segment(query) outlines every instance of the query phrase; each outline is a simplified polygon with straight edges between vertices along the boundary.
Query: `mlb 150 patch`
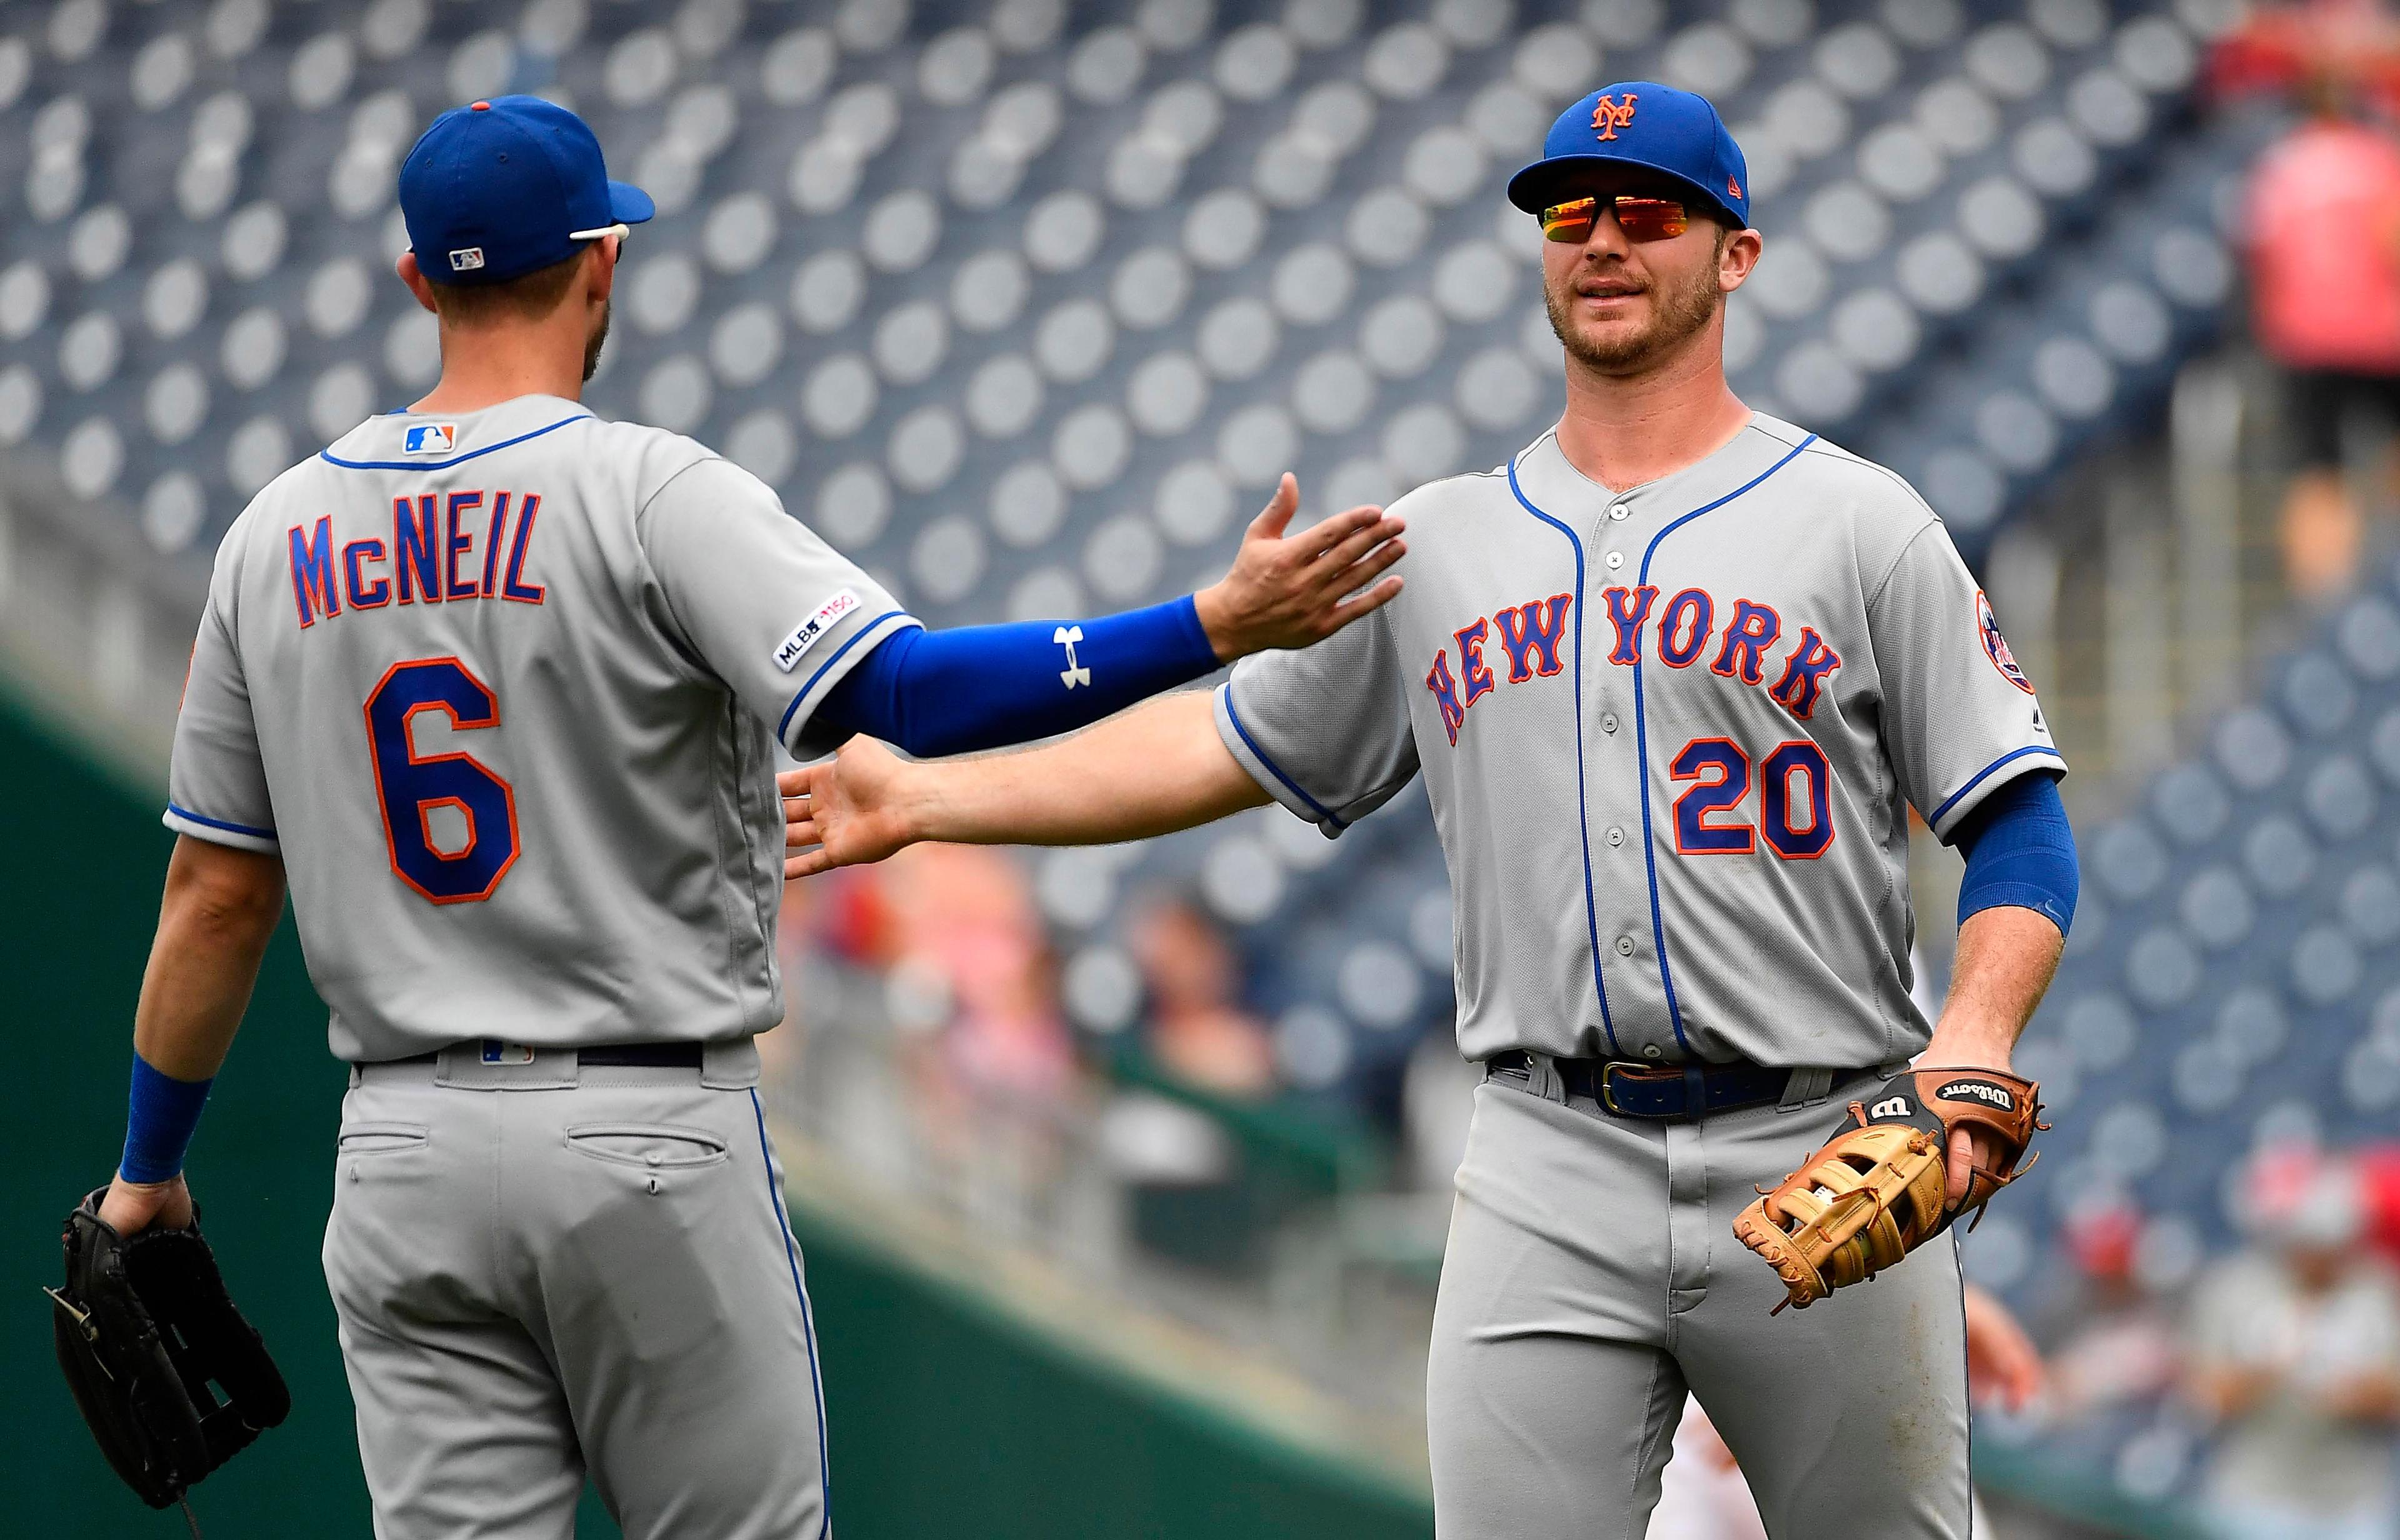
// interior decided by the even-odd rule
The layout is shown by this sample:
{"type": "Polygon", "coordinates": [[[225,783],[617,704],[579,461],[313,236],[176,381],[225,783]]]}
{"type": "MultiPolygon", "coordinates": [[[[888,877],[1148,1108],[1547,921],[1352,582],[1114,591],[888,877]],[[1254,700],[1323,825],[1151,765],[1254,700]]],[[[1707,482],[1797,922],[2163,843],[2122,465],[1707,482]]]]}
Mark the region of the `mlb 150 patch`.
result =
{"type": "Polygon", "coordinates": [[[792,631],[774,649],[772,660],[778,670],[790,673],[811,647],[842,618],[860,606],[861,601],[853,591],[845,589],[837,593],[792,631]]]}

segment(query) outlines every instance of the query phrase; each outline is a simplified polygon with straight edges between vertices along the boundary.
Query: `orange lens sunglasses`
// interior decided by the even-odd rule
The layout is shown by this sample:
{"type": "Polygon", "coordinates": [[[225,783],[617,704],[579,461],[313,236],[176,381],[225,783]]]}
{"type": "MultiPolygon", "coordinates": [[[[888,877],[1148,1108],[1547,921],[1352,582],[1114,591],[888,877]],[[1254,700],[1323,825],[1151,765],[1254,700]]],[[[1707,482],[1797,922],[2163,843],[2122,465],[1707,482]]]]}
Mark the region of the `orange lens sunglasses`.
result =
{"type": "Polygon", "coordinates": [[[1602,211],[1613,207],[1620,231],[1629,242],[1641,243],[1674,238],[1687,231],[1689,220],[1684,203],[1674,200],[1620,195],[1588,197],[1547,207],[1539,218],[1547,240],[1580,244],[1588,240],[1602,211]]]}

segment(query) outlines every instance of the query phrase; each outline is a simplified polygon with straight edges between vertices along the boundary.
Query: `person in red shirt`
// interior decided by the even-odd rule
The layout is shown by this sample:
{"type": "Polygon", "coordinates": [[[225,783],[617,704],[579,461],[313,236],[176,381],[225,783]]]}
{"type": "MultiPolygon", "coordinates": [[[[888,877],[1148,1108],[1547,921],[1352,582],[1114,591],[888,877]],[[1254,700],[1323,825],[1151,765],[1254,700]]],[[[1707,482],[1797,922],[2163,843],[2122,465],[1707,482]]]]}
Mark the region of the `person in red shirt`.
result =
{"type": "Polygon", "coordinates": [[[2400,142],[2348,111],[2349,91],[2329,73],[2319,72],[2309,82],[2310,119],[2261,157],[2250,179],[2245,217],[2255,333],[2263,350],[2288,372],[2288,422],[2300,465],[2284,500],[2282,524],[2286,576],[2296,593],[2318,597],[2345,589],[2356,567],[2362,538],[2359,511],[2343,478],[2345,424],[2372,417],[2388,431],[2400,418],[2400,142]]]}

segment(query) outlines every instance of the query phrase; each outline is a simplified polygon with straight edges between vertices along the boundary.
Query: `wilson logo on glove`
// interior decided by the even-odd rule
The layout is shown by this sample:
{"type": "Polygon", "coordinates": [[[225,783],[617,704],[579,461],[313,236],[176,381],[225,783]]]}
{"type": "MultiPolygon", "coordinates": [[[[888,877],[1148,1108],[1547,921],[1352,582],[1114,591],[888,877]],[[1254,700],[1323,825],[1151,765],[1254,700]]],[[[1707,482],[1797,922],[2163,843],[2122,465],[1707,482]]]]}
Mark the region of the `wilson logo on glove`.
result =
{"type": "Polygon", "coordinates": [[[1774,1269],[1788,1291],[1773,1314],[1790,1305],[1806,1306],[1840,1287],[1871,1279],[1947,1228],[1959,1212],[1981,1211],[1992,1194],[2016,1178],[2034,1133],[2043,1128],[2037,1083],[1994,1071],[1960,1079],[1957,1068],[1909,1071],[1888,1083],[1878,1099],[1848,1104],[1855,1125],[1843,1130],[1773,1190],[1766,1190],[1734,1220],[1735,1234],[1774,1269]],[[1952,1134],[1962,1127],[1978,1130],[1996,1147],[1987,1163],[1980,1152],[1970,1170],[1967,1191],[1954,1206],[1947,1198],[1947,1177],[1952,1134]]]}

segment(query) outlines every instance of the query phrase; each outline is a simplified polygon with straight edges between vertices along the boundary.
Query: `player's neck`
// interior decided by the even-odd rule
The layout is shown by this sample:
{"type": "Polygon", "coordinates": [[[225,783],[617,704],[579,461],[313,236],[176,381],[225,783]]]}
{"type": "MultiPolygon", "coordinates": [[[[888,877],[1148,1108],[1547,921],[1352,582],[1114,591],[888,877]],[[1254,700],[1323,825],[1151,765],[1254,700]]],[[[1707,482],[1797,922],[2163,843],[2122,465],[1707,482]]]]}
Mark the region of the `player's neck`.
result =
{"type": "Polygon", "coordinates": [[[1669,476],[1706,458],[1739,434],[1752,414],[1726,383],[1722,363],[1721,334],[1713,325],[1691,338],[1689,344],[1654,367],[1630,375],[1607,375],[1569,356],[1566,365],[1566,403],[1557,432],[1560,448],[1572,466],[1593,482],[1620,492],[1669,476]]]}
{"type": "Polygon", "coordinates": [[[431,390],[409,408],[416,413],[469,413],[528,395],[544,395],[580,402],[583,380],[583,346],[580,336],[553,326],[480,326],[470,333],[443,330],[441,375],[431,390]]]}

